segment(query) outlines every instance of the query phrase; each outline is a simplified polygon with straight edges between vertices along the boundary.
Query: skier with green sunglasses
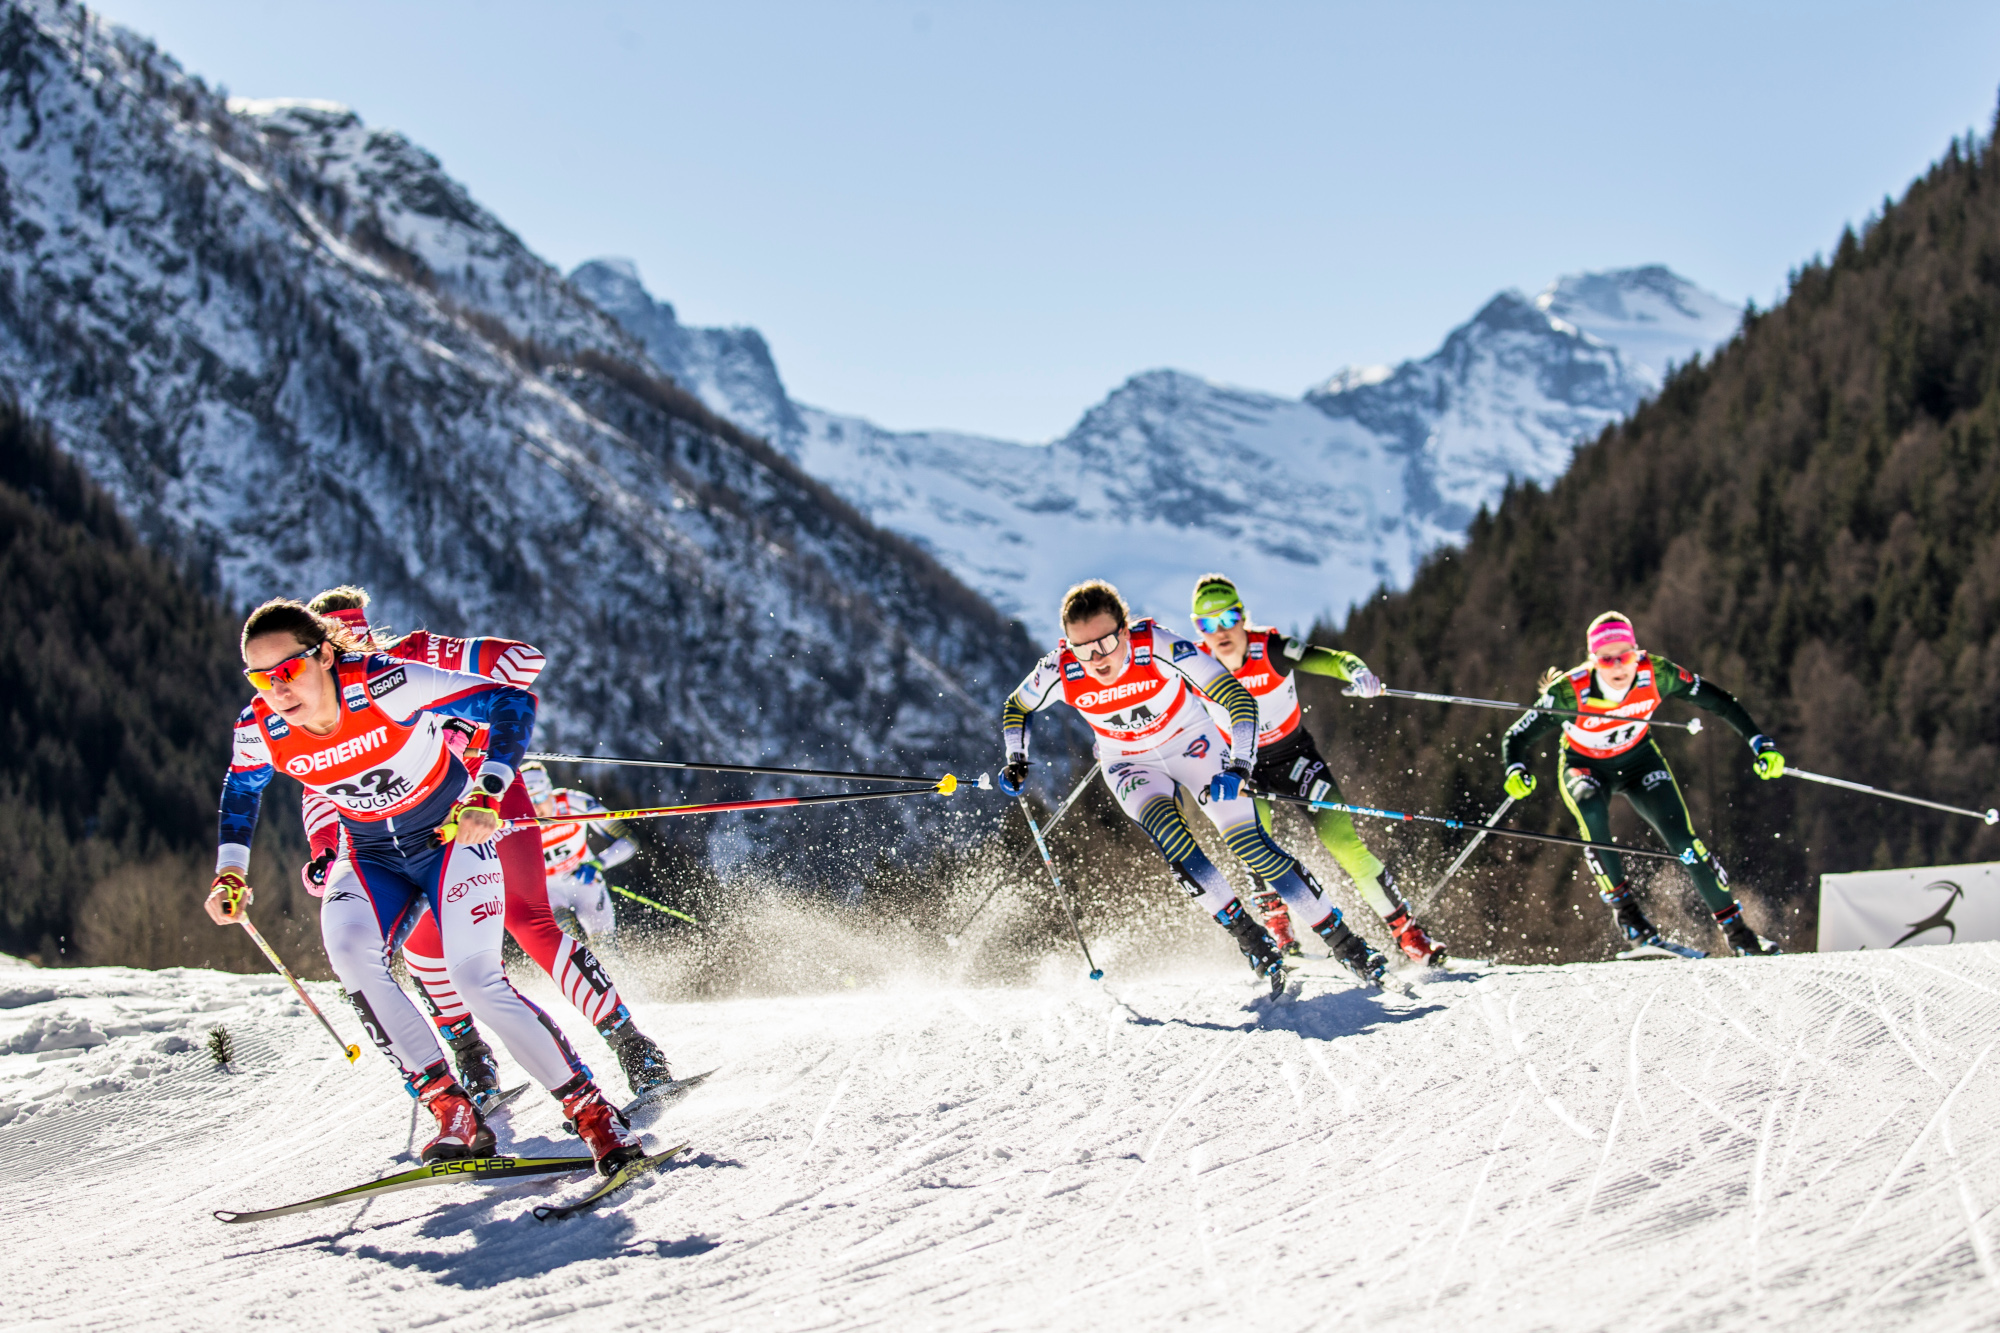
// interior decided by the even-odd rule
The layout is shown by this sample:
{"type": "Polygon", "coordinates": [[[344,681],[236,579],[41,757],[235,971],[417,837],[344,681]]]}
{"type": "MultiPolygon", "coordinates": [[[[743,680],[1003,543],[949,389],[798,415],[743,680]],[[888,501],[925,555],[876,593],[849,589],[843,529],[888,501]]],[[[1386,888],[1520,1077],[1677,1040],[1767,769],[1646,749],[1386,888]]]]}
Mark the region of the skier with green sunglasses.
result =
{"type": "MultiPolygon", "coordinates": [[[[1231,671],[1259,704],[1259,739],[1252,781],[1259,789],[1318,801],[1341,802],[1341,792],[1311,734],[1305,728],[1294,672],[1321,675],[1348,683],[1347,693],[1366,698],[1378,697],[1384,687],[1359,657],[1351,653],[1315,646],[1249,623],[1237,587],[1222,574],[1209,574],[1198,580],[1193,593],[1192,616],[1203,649],[1231,671]]],[[[1406,956],[1423,964],[1440,960],[1444,952],[1415,920],[1398,891],[1395,875],[1361,839],[1350,816],[1343,812],[1316,810],[1311,815],[1316,834],[1371,908],[1384,919],[1406,956]]],[[[1268,929],[1291,953],[1298,953],[1282,898],[1260,883],[1255,901],[1268,929]]],[[[1259,818],[1268,833],[1272,822],[1271,802],[1257,799],[1259,818]]]]}

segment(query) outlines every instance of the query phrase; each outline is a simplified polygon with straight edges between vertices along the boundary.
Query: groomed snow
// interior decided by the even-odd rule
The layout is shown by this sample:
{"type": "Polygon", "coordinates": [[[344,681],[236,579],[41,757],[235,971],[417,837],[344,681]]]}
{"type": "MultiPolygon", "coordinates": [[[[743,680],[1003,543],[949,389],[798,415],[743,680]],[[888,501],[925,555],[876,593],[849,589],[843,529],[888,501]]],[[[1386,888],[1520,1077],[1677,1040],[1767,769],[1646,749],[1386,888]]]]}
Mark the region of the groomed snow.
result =
{"type": "MultiPolygon", "coordinates": [[[[254,1225],[224,1227],[208,1213],[300,1198],[393,1169],[408,1140],[409,1102],[373,1052],[351,1069],[275,980],[193,972],[0,970],[0,1168],[8,1176],[9,1318],[42,1327],[465,1328],[831,1329],[856,1327],[1353,1329],[1386,1325],[1494,1329],[1929,1328],[1991,1326],[2000,1294],[2000,945],[1959,945],[1888,953],[1506,969],[1420,981],[1415,999],[1361,993],[1326,976],[1307,980],[1298,1003],[1264,1012],[1232,970],[1085,983],[1058,957],[1038,988],[966,991],[936,980],[871,991],[640,1007],[684,1069],[721,1072],[647,1128],[656,1141],[692,1141],[695,1155],[601,1213],[538,1225],[529,1208],[582,1182],[452,1185],[254,1225]],[[235,1071],[219,1072],[198,1047],[217,1022],[240,1044],[235,1071]]],[[[503,1146],[526,1153],[569,1149],[552,1104],[530,1092],[503,1127],[503,1146]]]]}

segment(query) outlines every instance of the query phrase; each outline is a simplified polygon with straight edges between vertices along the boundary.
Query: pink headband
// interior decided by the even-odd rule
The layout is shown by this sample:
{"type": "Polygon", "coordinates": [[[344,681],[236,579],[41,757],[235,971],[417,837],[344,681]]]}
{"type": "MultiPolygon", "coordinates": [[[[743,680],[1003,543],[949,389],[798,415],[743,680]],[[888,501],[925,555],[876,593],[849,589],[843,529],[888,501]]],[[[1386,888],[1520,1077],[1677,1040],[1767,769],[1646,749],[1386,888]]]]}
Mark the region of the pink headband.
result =
{"type": "Polygon", "coordinates": [[[1588,649],[1592,655],[1598,655],[1617,645],[1636,646],[1636,639],[1631,623],[1622,619],[1612,619],[1598,624],[1588,632],[1588,649]]]}
{"type": "Polygon", "coordinates": [[[370,629],[365,610],[360,608],[332,610],[324,613],[325,617],[339,622],[363,638],[369,635],[370,629]]]}

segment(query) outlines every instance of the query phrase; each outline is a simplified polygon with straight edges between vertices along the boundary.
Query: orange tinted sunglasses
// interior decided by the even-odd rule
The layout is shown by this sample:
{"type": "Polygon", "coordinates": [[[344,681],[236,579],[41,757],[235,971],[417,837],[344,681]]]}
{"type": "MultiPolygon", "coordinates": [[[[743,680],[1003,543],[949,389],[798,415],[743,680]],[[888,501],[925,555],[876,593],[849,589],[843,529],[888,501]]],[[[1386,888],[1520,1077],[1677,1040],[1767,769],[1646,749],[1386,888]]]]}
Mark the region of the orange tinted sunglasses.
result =
{"type": "Polygon", "coordinates": [[[299,677],[319,652],[323,643],[302,650],[266,669],[245,669],[243,673],[254,689],[267,692],[278,684],[287,684],[299,677]]]}
{"type": "Polygon", "coordinates": [[[1596,661],[1599,666],[1605,668],[1614,668],[1623,666],[1635,661],[1638,655],[1638,650],[1634,647],[1620,652],[1609,654],[1600,654],[1596,655],[1596,661]]]}

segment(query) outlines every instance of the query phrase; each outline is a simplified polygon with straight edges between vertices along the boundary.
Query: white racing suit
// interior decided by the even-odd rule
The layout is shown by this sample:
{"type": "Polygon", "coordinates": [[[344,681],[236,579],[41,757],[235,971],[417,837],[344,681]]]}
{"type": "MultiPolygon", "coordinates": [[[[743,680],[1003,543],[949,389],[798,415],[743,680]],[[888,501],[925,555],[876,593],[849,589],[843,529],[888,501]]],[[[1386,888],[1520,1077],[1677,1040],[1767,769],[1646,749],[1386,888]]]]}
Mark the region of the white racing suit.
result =
{"type": "Polygon", "coordinates": [[[1144,828],[1189,893],[1218,922],[1229,927],[1243,911],[1224,877],[1200,848],[1185,821],[1178,796],[1183,788],[1216,826],[1230,849],[1253,875],[1274,887],[1297,918],[1324,932],[1340,920],[1316,882],[1264,833],[1253,801],[1246,793],[1220,802],[1210,799],[1211,780],[1237,755],[1247,767],[1255,759],[1257,728],[1257,702],[1225,667],[1190,642],[1146,619],[1130,626],[1127,667],[1116,680],[1104,685],[1091,678],[1065,642],[1042,659],[1007,701],[1002,714],[1006,752],[1026,755],[1030,714],[1060,699],[1075,708],[1096,733],[1095,750],[1105,781],[1126,813],[1144,828]],[[1200,701],[1210,699],[1231,719],[1230,736],[1226,741],[1200,701]]]}
{"type": "MultiPolygon", "coordinates": [[[[549,902],[560,923],[565,910],[573,916],[586,941],[596,948],[608,943],[617,929],[609,887],[602,872],[630,860],[638,848],[615,821],[565,822],[543,825],[541,839],[549,902]],[[616,839],[593,857],[588,839],[593,829],[616,839]]],[[[552,816],[598,814],[606,809],[593,795],[576,789],[556,789],[552,794],[552,816]]]]}

